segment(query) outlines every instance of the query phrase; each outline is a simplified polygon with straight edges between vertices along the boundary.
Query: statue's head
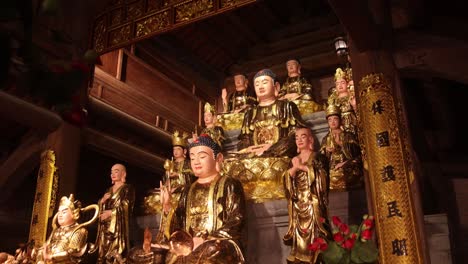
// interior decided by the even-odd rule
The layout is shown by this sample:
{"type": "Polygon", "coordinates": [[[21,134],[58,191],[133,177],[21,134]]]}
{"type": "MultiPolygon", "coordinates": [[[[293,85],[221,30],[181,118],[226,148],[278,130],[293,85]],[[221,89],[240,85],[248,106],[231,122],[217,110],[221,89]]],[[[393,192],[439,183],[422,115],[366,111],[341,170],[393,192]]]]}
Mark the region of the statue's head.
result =
{"type": "Polygon", "coordinates": [[[248,86],[248,81],[245,75],[241,73],[240,73],[233,75],[235,87],[236,91],[240,92],[246,90],[248,86]]]}
{"type": "Polygon", "coordinates": [[[297,152],[299,153],[303,150],[313,150],[314,139],[310,128],[306,127],[297,127],[295,133],[295,141],[297,148],[297,152]]]}
{"type": "Polygon", "coordinates": [[[336,129],[340,127],[341,123],[341,111],[339,107],[333,104],[332,104],[328,106],[326,110],[326,116],[328,124],[331,129],[336,129]]]}
{"type": "Polygon", "coordinates": [[[269,69],[264,69],[257,72],[257,73],[254,77],[254,85],[257,98],[259,102],[260,102],[271,99],[276,99],[276,93],[275,83],[276,75],[269,69]]]}
{"type": "Polygon", "coordinates": [[[204,178],[212,176],[219,173],[220,163],[223,157],[221,153],[221,148],[208,134],[202,134],[194,139],[193,142],[188,145],[189,152],[192,170],[194,175],[200,178],[204,178]]]}
{"type": "Polygon", "coordinates": [[[205,124],[207,127],[213,125],[215,125],[214,124],[216,120],[216,111],[214,105],[212,105],[207,102],[204,106],[204,120],[205,124]]]}
{"type": "Polygon", "coordinates": [[[60,201],[59,208],[57,214],[57,220],[59,225],[62,226],[68,226],[72,224],[76,223],[80,216],[81,204],[79,201],[75,201],[73,194],[70,194],[70,197],[63,196],[60,201]]]}
{"type": "Polygon", "coordinates": [[[124,183],[126,182],[126,167],[122,164],[116,164],[112,166],[111,171],[111,176],[112,182],[113,184],[117,182],[124,183]]]}
{"type": "Polygon", "coordinates": [[[292,59],[288,59],[286,63],[286,67],[288,74],[289,77],[296,77],[301,75],[301,65],[299,60],[295,58],[290,58],[292,59]]]}
{"type": "Polygon", "coordinates": [[[334,78],[335,80],[336,93],[338,94],[347,93],[348,91],[348,73],[347,73],[340,68],[337,68],[335,74],[334,78]]]}
{"type": "Polygon", "coordinates": [[[173,134],[172,136],[173,154],[174,159],[178,160],[179,159],[185,158],[186,153],[187,141],[187,140],[189,136],[186,132],[180,133],[180,132],[176,130],[173,134]]]}

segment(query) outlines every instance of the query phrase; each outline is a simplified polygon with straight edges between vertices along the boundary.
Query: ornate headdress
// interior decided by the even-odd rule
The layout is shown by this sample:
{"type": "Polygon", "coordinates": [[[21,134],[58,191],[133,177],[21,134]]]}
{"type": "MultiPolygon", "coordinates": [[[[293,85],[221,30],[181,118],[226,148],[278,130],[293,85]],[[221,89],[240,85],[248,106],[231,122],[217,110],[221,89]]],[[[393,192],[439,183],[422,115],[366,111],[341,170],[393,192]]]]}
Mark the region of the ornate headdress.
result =
{"type": "Polygon", "coordinates": [[[254,78],[253,78],[254,80],[259,77],[262,76],[268,76],[272,78],[274,80],[276,79],[276,75],[272,70],[268,69],[263,69],[261,70],[255,74],[254,78]]]}
{"type": "Polygon", "coordinates": [[[172,144],[175,148],[175,146],[179,146],[185,148],[186,148],[187,144],[188,143],[186,143],[189,136],[186,132],[183,132],[181,136],[179,133],[180,132],[176,130],[173,134],[172,139],[172,144]]]}
{"type": "Polygon", "coordinates": [[[59,206],[65,206],[69,208],[73,215],[73,219],[78,220],[79,216],[80,216],[81,204],[82,203],[77,200],[75,202],[74,195],[72,194],[70,194],[69,198],[65,196],[62,197],[60,201],[59,206]]]}
{"type": "Polygon", "coordinates": [[[204,112],[209,112],[213,114],[214,115],[216,115],[216,110],[214,106],[215,105],[212,105],[207,102],[206,102],[204,106],[204,112]]]}
{"type": "Polygon", "coordinates": [[[327,107],[326,112],[326,118],[328,118],[330,116],[336,115],[340,117],[341,113],[341,111],[339,107],[333,104],[331,104],[327,107]]]}
{"type": "Polygon", "coordinates": [[[348,81],[348,74],[340,68],[337,68],[334,76],[334,80],[336,81],[340,79],[344,79],[344,80],[348,81]]]}
{"type": "Polygon", "coordinates": [[[349,67],[345,69],[346,77],[346,79],[349,83],[349,81],[353,80],[352,70],[353,69],[349,67]]]}
{"type": "Polygon", "coordinates": [[[216,158],[217,154],[221,152],[221,149],[219,145],[207,134],[202,134],[192,141],[188,146],[189,151],[192,147],[201,146],[205,146],[211,148],[213,151],[216,158]]]}

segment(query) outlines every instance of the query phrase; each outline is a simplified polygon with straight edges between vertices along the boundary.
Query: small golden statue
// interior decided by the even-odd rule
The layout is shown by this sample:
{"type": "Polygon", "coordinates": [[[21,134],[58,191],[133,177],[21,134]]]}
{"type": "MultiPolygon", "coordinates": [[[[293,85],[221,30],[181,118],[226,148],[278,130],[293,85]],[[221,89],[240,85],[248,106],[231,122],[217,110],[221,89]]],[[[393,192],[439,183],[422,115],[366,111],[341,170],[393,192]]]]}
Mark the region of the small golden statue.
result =
{"type": "Polygon", "coordinates": [[[244,112],[256,104],[256,99],[254,95],[248,87],[248,80],[244,74],[239,73],[233,76],[234,79],[235,91],[229,95],[229,99],[228,97],[226,88],[222,88],[222,93],[223,109],[224,113],[237,113],[244,112]]]}
{"type": "Polygon", "coordinates": [[[75,200],[72,193],[69,198],[65,196],[61,198],[58,210],[53,219],[52,224],[53,230],[45,244],[38,250],[36,260],[38,264],[55,263],[60,263],[69,264],[81,262],[88,250],[93,250],[93,246],[88,248],[87,237],[88,232],[86,229],[87,226],[95,222],[98,217],[99,211],[99,207],[96,205],[90,205],[84,208],[81,208],[81,203],[75,200]],[[93,209],[95,211],[94,216],[88,221],[80,224],[77,222],[80,217],[80,213],[93,209]]]}
{"type": "Polygon", "coordinates": [[[297,128],[295,134],[295,140],[299,154],[292,159],[288,169],[284,175],[285,192],[288,203],[289,221],[288,230],[283,239],[285,243],[291,245],[291,250],[290,254],[287,258],[288,263],[316,263],[319,252],[312,254],[308,247],[316,237],[326,238],[329,234],[329,226],[327,225],[328,213],[328,175],[321,161],[318,157],[321,154],[313,152],[313,145],[314,141],[312,133],[309,128],[297,128]]]}
{"type": "Polygon", "coordinates": [[[301,76],[301,65],[299,59],[289,59],[286,63],[286,67],[288,74],[288,76],[284,84],[282,85],[278,95],[281,100],[286,100],[293,101],[297,105],[301,115],[303,115],[323,110],[322,109],[322,106],[314,101],[312,92],[313,92],[312,86],[305,78],[301,76]]]}
{"type": "Polygon", "coordinates": [[[337,68],[335,75],[335,92],[330,95],[328,99],[328,105],[333,105],[340,109],[341,115],[341,124],[346,132],[352,133],[357,137],[357,119],[355,111],[356,107],[356,101],[354,93],[354,87],[352,79],[352,72],[351,68],[348,68],[343,71],[341,68],[337,68]]]}
{"type": "Polygon", "coordinates": [[[124,165],[120,164],[114,164],[111,169],[111,178],[113,185],[108,189],[99,202],[100,212],[96,244],[98,251],[98,258],[97,263],[104,264],[125,263],[130,246],[129,233],[129,220],[131,219],[135,197],[135,193],[133,187],[126,183],[126,169],[124,165]]]}
{"type": "Polygon", "coordinates": [[[225,141],[224,131],[222,127],[215,125],[216,123],[216,111],[213,105],[209,104],[210,103],[205,103],[204,108],[204,119],[205,125],[206,127],[202,130],[201,134],[208,134],[219,146],[223,147],[224,139],[225,141]]]}
{"type": "Polygon", "coordinates": [[[361,154],[359,144],[354,134],[343,130],[341,127],[340,109],[335,105],[329,105],[326,114],[328,123],[330,130],[328,134],[322,140],[320,152],[327,157],[330,180],[330,190],[346,190],[361,187],[363,178],[361,154]]]}

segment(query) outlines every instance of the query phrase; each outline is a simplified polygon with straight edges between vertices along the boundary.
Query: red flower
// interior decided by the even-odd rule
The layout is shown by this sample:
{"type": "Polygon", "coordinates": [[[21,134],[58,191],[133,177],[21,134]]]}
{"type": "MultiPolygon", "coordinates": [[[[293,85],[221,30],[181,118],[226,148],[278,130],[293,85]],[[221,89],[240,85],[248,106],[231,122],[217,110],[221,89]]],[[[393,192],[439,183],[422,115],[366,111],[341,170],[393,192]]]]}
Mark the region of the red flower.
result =
{"type": "Polygon", "coordinates": [[[356,233],[352,233],[351,236],[352,239],[356,239],[357,238],[357,234],[356,233]]]}
{"type": "Polygon", "coordinates": [[[316,252],[318,249],[319,251],[320,245],[318,242],[314,242],[308,245],[308,249],[313,252],[316,252]]]}
{"type": "Polygon", "coordinates": [[[361,237],[366,240],[370,240],[372,236],[372,231],[368,229],[364,230],[363,230],[361,234],[361,237]]]}
{"type": "Polygon", "coordinates": [[[350,233],[349,232],[350,230],[348,225],[344,224],[342,224],[339,228],[342,233],[346,235],[350,233]]]}
{"type": "Polygon", "coordinates": [[[346,249],[350,249],[354,246],[355,240],[355,239],[350,238],[348,239],[344,242],[342,246],[344,246],[342,247],[346,249]]]}
{"type": "Polygon", "coordinates": [[[333,216],[332,219],[333,224],[336,226],[340,226],[342,223],[342,222],[340,218],[336,216],[333,216]]]}
{"type": "Polygon", "coordinates": [[[371,229],[372,228],[374,224],[373,220],[368,218],[369,219],[365,219],[363,222],[363,226],[367,229],[371,229]]]}
{"type": "Polygon", "coordinates": [[[315,238],[312,244],[309,244],[308,249],[313,252],[320,250],[321,251],[325,251],[328,247],[328,245],[325,239],[318,237],[319,238],[315,238]]]}
{"type": "Polygon", "coordinates": [[[341,244],[344,240],[344,238],[342,234],[341,233],[337,233],[333,235],[333,237],[334,241],[335,241],[339,244],[341,244]]]}

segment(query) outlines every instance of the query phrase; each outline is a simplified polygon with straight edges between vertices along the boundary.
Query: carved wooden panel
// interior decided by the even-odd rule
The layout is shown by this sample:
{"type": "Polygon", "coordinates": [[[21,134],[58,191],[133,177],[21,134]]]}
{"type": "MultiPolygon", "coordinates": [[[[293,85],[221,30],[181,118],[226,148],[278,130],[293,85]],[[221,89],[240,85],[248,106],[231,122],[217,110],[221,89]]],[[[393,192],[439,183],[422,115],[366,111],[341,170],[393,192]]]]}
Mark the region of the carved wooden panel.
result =
{"type": "Polygon", "coordinates": [[[176,0],[166,0],[162,1],[152,0],[139,0],[137,1],[113,1],[102,14],[95,19],[93,27],[92,47],[101,54],[120,47],[134,43],[138,41],[178,27],[194,21],[207,18],[239,7],[245,5],[256,2],[256,0],[190,0],[186,1],[176,0]]]}

